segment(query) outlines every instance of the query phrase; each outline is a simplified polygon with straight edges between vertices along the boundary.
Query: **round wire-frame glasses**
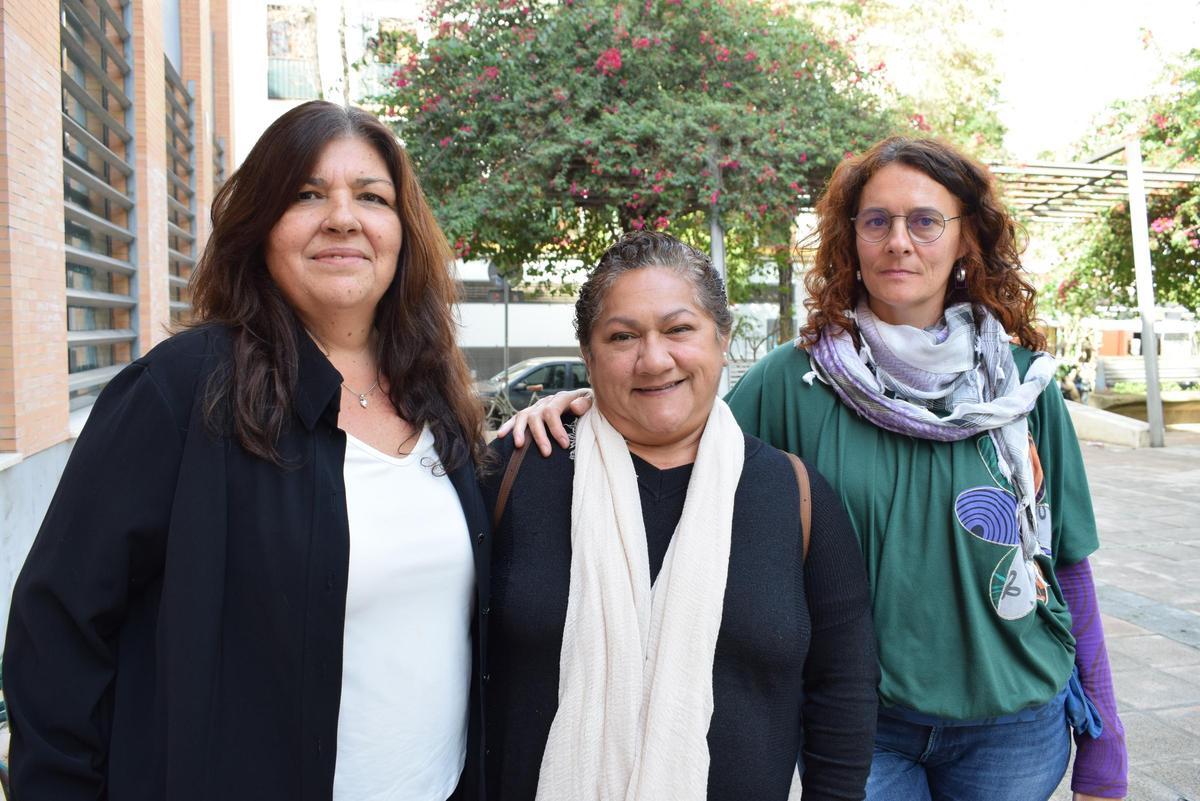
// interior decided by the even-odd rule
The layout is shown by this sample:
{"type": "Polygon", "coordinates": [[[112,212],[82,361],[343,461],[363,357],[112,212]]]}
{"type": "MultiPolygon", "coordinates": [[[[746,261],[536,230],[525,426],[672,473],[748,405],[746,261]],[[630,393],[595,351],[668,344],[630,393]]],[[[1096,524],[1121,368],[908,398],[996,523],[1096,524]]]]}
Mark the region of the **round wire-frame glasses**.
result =
{"type": "Polygon", "coordinates": [[[936,241],[943,233],[948,222],[960,219],[963,215],[947,218],[935,209],[921,208],[905,214],[890,214],[882,209],[868,209],[851,218],[857,236],[867,242],[875,244],[884,241],[890,234],[894,218],[903,218],[909,235],[913,242],[919,244],[930,244],[936,241]]]}

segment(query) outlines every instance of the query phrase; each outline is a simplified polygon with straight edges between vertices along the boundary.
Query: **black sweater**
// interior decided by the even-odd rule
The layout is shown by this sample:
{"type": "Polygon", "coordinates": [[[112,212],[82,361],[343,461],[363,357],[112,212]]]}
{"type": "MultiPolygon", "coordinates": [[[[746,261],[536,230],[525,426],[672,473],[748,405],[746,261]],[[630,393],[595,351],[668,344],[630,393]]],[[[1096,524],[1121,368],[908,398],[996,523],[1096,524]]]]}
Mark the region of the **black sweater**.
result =
{"type": "MultiPolygon", "coordinates": [[[[807,561],[802,558],[796,477],[784,454],[747,435],[745,464],[736,494],[728,579],[713,669],[714,710],[707,738],[710,752],[709,801],[786,800],[794,765],[802,750],[804,799],[861,799],[872,753],[878,672],[864,565],[850,522],[829,485],[810,467],[813,506],[811,543],[807,561]]],[[[492,801],[531,801],[535,798],[541,759],[557,705],[559,661],[570,579],[570,509],[574,464],[568,451],[556,447],[549,459],[530,453],[522,464],[493,543],[489,687],[486,713],[488,798],[492,801]]],[[[662,471],[635,457],[652,577],[657,575],[684,503],[691,466],[662,471]]],[[[493,507],[512,446],[509,438],[494,443],[501,465],[484,483],[485,499],[493,507]]]]}

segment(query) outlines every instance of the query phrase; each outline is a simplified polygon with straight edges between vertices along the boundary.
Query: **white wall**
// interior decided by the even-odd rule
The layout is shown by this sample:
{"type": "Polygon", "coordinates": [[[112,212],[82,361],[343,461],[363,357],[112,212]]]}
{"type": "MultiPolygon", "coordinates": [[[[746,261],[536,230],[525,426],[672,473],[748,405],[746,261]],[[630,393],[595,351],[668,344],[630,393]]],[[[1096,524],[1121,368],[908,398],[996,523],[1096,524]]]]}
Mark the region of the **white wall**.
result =
{"type": "MultiPolygon", "coordinates": [[[[569,303],[514,303],[509,305],[509,347],[572,347],[576,345],[573,324],[574,305],[569,303]]],[[[457,311],[461,324],[459,343],[461,347],[499,347],[503,345],[504,329],[504,305],[500,303],[466,303],[458,306],[457,311]]]]}

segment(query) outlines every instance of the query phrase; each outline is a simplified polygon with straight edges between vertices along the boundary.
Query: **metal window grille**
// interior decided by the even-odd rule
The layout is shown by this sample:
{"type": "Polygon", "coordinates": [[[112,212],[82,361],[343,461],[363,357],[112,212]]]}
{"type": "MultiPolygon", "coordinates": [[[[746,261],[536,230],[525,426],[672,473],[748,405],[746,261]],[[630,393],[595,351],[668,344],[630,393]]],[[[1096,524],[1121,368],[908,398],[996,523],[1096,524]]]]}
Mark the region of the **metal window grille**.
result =
{"type": "Polygon", "coordinates": [[[214,134],[213,141],[213,188],[214,196],[224,183],[226,178],[225,141],[223,137],[219,137],[214,134]]]}
{"type": "Polygon", "coordinates": [[[66,293],[69,388],[71,409],[90,404],[103,386],[136,355],[136,292],[132,145],[132,103],[130,99],[131,48],[126,0],[61,0],[61,39],[66,293]]]}
{"type": "Polygon", "coordinates": [[[191,310],[188,282],[195,264],[196,218],[195,209],[195,193],[193,96],[169,60],[164,57],[166,80],[166,110],[168,241],[170,307],[172,321],[178,323],[187,319],[191,310]]]}

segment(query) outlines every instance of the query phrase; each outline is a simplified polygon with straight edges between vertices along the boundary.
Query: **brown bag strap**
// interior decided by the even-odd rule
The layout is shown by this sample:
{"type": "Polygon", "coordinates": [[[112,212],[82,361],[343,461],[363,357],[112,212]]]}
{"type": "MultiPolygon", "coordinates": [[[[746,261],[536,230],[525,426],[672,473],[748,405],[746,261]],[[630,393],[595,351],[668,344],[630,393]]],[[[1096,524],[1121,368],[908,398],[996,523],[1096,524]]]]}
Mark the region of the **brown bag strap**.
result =
{"type": "Polygon", "coordinates": [[[507,464],[500,486],[495,507],[493,512],[492,523],[493,530],[498,528],[513,484],[522,461],[530,448],[529,442],[525,447],[514,449],[507,464]]]}
{"type": "Polygon", "coordinates": [[[811,533],[811,496],[808,472],[801,459],[788,451],[786,454],[791,462],[795,473],[800,496],[800,508],[803,542],[803,556],[806,561],[809,549],[811,533]]]}

